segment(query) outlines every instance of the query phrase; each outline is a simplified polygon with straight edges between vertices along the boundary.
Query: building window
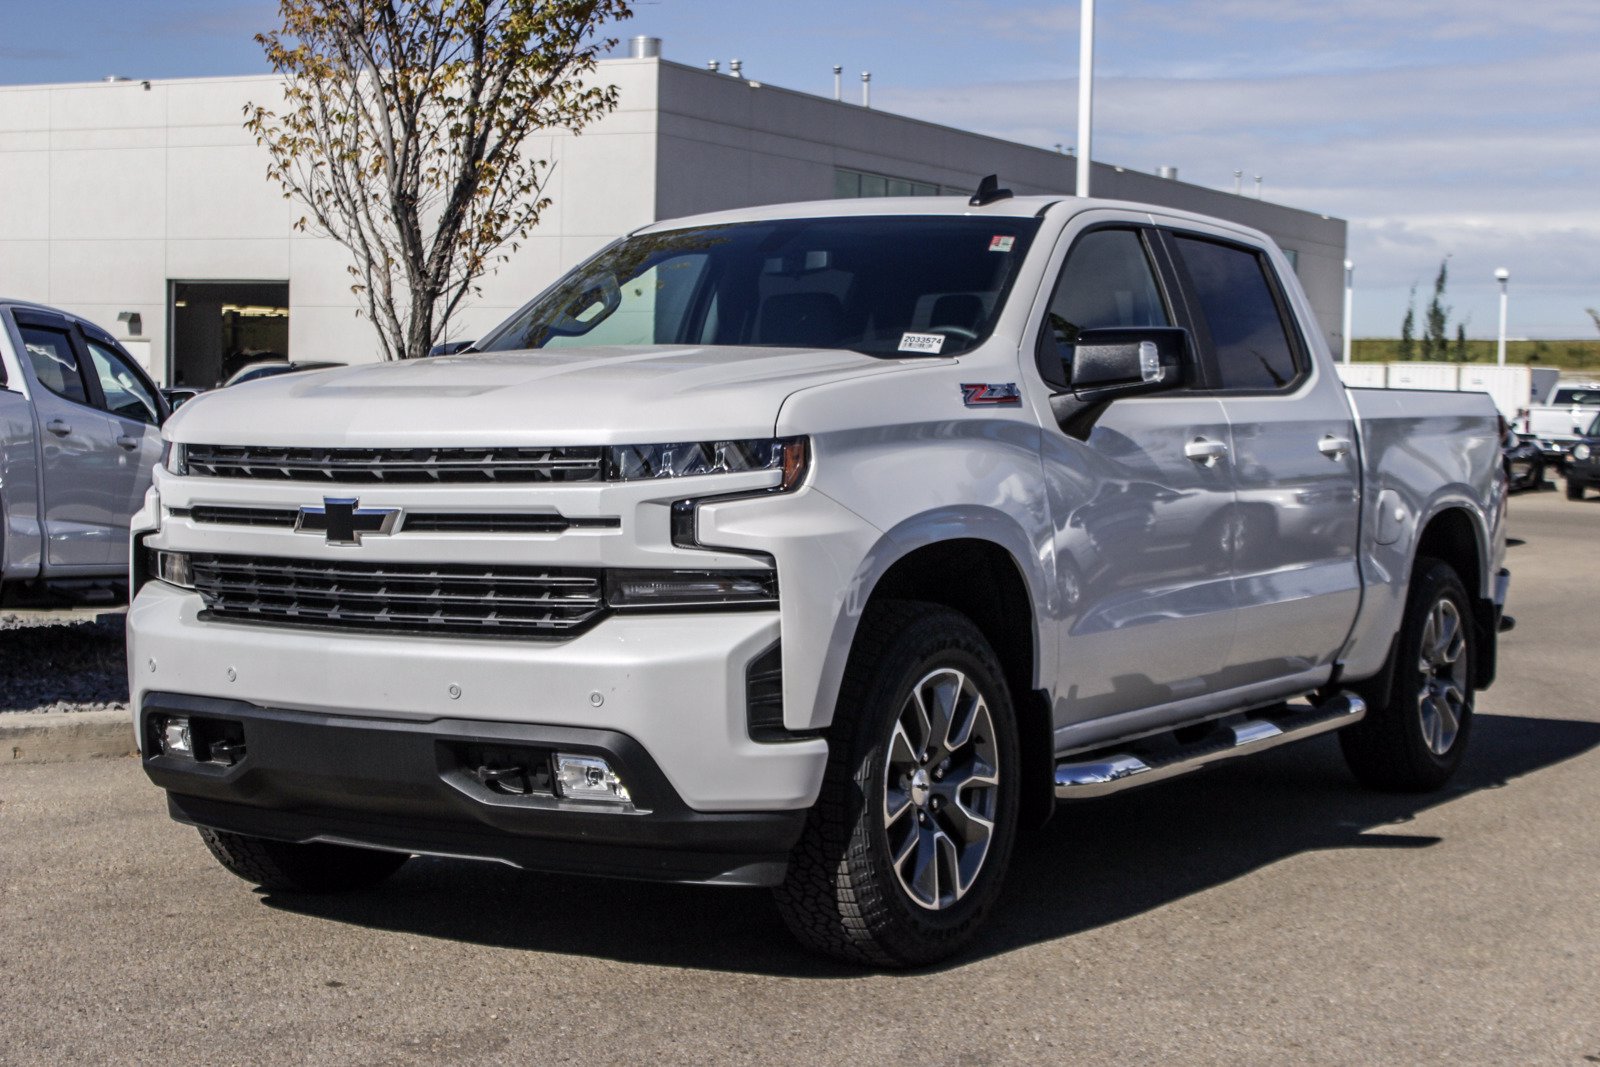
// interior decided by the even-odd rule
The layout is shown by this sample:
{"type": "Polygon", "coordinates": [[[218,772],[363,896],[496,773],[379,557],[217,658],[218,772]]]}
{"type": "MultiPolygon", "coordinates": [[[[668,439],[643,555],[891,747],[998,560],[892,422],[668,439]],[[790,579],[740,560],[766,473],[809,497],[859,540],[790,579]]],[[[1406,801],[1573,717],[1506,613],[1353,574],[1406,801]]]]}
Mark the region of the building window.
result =
{"type": "Polygon", "coordinates": [[[937,184],[841,168],[835,168],[835,197],[841,199],[872,197],[937,196],[941,191],[937,184]]]}
{"type": "Polygon", "coordinates": [[[1298,250],[1286,248],[1282,249],[1293,271],[1298,275],[1299,267],[1299,255],[1298,250]]]}

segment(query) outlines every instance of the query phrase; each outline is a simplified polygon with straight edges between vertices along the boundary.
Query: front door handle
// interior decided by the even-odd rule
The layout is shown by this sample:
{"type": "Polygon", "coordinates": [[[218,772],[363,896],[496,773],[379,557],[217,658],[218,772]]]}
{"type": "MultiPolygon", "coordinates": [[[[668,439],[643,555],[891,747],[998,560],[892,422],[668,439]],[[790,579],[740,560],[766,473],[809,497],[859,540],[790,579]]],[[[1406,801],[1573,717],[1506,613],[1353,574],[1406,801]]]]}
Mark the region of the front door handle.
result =
{"type": "Polygon", "coordinates": [[[62,438],[68,435],[73,431],[71,425],[62,419],[58,418],[53,418],[46,425],[46,429],[51,433],[62,438]]]}
{"type": "Polygon", "coordinates": [[[1331,435],[1324,435],[1319,442],[1318,448],[1321,453],[1335,460],[1341,459],[1351,451],[1352,444],[1350,440],[1342,438],[1337,438],[1331,435]]]}
{"type": "Polygon", "coordinates": [[[130,451],[138,450],[142,442],[140,437],[125,435],[119,435],[116,439],[116,443],[125,450],[130,451]]]}
{"type": "Polygon", "coordinates": [[[1214,466],[1229,453],[1228,446],[1223,442],[1198,437],[1185,445],[1184,452],[1185,456],[1208,467],[1214,466]]]}

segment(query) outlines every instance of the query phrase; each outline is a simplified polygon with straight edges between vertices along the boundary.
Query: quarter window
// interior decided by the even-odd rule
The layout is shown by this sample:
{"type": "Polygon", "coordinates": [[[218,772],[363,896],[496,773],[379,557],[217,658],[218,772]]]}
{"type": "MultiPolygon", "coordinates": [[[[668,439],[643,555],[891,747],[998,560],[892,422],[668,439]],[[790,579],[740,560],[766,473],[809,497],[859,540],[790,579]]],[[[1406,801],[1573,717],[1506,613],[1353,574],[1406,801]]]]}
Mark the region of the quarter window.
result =
{"type": "Polygon", "coordinates": [[[1180,236],[1174,238],[1208,329],[1216,359],[1220,387],[1225,391],[1256,392],[1283,389],[1298,377],[1295,354],[1262,256],[1256,251],[1197,238],[1180,236]]]}
{"type": "Polygon", "coordinates": [[[85,387],[75,352],[70,338],[65,332],[34,326],[19,325],[25,351],[37,381],[51,392],[80,404],[88,404],[85,387]]]}

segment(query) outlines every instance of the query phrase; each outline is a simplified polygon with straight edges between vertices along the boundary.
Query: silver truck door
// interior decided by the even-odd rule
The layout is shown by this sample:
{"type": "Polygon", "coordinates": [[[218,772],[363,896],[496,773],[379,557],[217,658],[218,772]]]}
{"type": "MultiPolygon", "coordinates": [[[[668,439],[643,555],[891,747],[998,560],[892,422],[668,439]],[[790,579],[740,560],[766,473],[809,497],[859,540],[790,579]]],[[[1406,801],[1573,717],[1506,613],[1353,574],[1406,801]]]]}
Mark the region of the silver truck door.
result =
{"type": "MultiPolygon", "coordinates": [[[[1043,469],[1053,516],[1061,666],[1055,694],[1058,740],[1071,735],[1076,724],[1202,697],[1215,690],[1232,646],[1235,615],[1229,533],[1234,490],[1222,401],[1186,388],[1174,392],[1113,401],[1090,427],[1048,428],[1044,432],[1043,469]]],[[[1057,279],[1040,338],[1040,360],[1070,358],[1072,340],[1080,329],[1172,325],[1175,319],[1151,261],[1145,237],[1137,226],[1113,224],[1078,233],[1057,279]]]]}
{"type": "Polygon", "coordinates": [[[1232,537],[1239,618],[1228,681],[1239,686],[1282,681],[1286,692],[1305,688],[1309,675],[1324,674],[1349,633],[1361,600],[1357,550],[1359,526],[1359,475],[1355,425],[1341,380],[1313,361],[1311,342],[1296,326],[1290,295],[1266,251],[1197,234],[1173,233],[1169,236],[1180,279],[1229,424],[1238,502],[1232,537]]]}
{"type": "Polygon", "coordinates": [[[95,376],[101,403],[111,419],[117,449],[119,492],[121,497],[120,540],[126,543],[130,518],[142,505],[145,494],[151,483],[153,469],[160,459],[162,444],[159,429],[165,410],[158,391],[137,367],[132,358],[110,339],[97,337],[85,330],[83,339],[89,355],[89,365],[95,376]]]}
{"type": "Polygon", "coordinates": [[[19,310],[13,313],[32,385],[31,391],[40,444],[46,571],[103,570],[120,549],[119,530],[125,536],[128,520],[119,478],[119,453],[110,419],[93,406],[80,347],[74,341],[71,324],[64,317],[19,310]]]}

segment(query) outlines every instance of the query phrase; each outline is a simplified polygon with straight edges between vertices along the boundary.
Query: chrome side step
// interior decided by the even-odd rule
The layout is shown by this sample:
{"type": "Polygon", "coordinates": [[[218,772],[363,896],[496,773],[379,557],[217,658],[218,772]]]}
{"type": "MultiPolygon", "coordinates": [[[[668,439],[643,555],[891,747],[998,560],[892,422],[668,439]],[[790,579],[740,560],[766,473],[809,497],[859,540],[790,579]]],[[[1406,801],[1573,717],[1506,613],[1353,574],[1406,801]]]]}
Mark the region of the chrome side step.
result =
{"type": "Polygon", "coordinates": [[[1059,762],[1055,769],[1055,794],[1059,800],[1099,797],[1187,774],[1217,762],[1262,751],[1347,726],[1364,718],[1367,708],[1360,696],[1344,691],[1323,705],[1290,707],[1285,713],[1254,718],[1218,729],[1200,741],[1156,754],[1121,753],[1086,760],[1059,762]]]}

